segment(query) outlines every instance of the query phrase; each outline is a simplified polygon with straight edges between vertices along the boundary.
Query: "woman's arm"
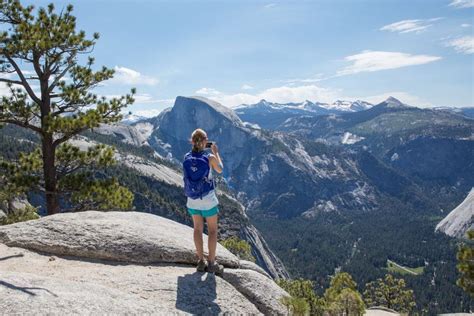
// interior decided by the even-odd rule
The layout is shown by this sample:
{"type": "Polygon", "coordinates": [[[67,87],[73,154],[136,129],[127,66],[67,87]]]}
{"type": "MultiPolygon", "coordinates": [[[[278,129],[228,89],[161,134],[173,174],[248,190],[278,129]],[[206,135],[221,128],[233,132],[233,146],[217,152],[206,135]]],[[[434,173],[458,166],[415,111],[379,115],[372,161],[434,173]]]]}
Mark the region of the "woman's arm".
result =
{"type": "Polygon", "coordinates": [[[216,144],[213,144],[211,147],[212,154],[209,156],[209,161],[211,165],[211,166],[216,172],[221,173],[224,167],[218,151],[218,148],[216,144]]]}

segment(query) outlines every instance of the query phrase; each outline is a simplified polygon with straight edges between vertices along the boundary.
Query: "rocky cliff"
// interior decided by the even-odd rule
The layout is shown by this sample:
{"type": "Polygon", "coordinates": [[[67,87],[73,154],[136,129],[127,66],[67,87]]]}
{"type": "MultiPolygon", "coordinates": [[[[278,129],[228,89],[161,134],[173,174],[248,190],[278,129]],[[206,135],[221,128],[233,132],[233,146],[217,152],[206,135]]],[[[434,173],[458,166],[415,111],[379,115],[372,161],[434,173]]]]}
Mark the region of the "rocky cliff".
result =
{"type": "Polygon", "coordinates": [[[465,237],[466,233],[469,229],[474,229],[474,189],[473,187],[467,196],[466,196],[465,200],[454,209],[441,221],[440,221],[436,227],[436,231],[440,231],[450,236],[460,238],[465,237]]]}
{"type": "Polygon", "coordinates": [[[259,210],[283,218],[289,218],[301,215],[305,212],[310,215],[322,211],[339,211],[347,209],[370,210],[375,204],[375,189],[361,178],[356,161],[348,155],[342,156],[319,150],[311,154],[301,141],[284,133],[272,132],[254,128],[243,123],[233,111],[211,100],[199,97],[177,97],[174,106],[148,122],[141,122],[140,129],[145,124],[151,124],[153,130],[149,135],[148,142],[157,152],[164,156],[174,157],[177,161],[181,161],[183,156],[190,149],[189,138],[193,130],[200,127],[206,130],[211,140],[217,141],[224,161],[224,177],[229,187],[237,193],[240,201],[251,210],[259,210]]]}
{"type": "Polygon", "coordinates": [[[206,273],[196,273],[192,228],[155,215],[132,212],[89,212],[59,214],[35,220],[0,227],[0,269],[2,277],[0,281],[0,311],[7,314],[61,314],[65,313],[96,314],[167,314],[172,313],[213,314],[230,312],[240,314],[286,314],[286,309],[279,300],[288,294],[274,283],[258,266],[248,262],[241,262],[223,247],[218,245],[217,260],[226,266],[223,278],[206,273]]]}

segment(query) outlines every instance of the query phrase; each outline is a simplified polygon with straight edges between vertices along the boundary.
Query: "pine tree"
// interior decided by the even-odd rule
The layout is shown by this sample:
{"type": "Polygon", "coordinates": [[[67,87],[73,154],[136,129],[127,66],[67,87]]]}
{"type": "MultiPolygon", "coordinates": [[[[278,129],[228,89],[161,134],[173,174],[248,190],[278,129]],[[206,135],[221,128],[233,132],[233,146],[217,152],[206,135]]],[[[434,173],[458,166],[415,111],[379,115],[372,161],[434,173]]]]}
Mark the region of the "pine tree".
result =
{"type": "Polygon", "coordinates": [[[97,127],[102,123],[118,122],[121,118],[121,110],[133,102],[134,88],[128,95],[108,100],[91,92],[98,84],[113,77],[114,71],[105,67],[98,70],[93,70],[94,58],[89,56],[84,66],[79,64],[81,56],[91,53],[99,37],[99,33],[94,33],[91,39],[87,39],[84,31],[76,31],[76,18],[72,15],[73,7],[69,5],[57,14],[52,3],[46,8],[39,8],[35,14],[33,6],[22,6],[18,0],[2,0],[0,6],[0,22],[4,31],[0,33],[0,81],[7,84],[11,95],[2,97],[0,104],[0,123],[13,124],[33,131],[41,137],[41,147],[37,151],[23,155],[16,164],[7,162],[2,162],[2,169],[10,172],[14,180],[19,180],[19,187],[31,185],[41,187],[46,197],[46,207],[49,215],[59,212],[60,198],[69,199],[81,206],[85,207],[101,205],[105,207],[126,208],[131,206],[133,195],[113,179],[99,179],[94,167],[106,167],[114,162],[112,150],[103,146],[92,148],[84,152],[66,142],[85,130],[97,127]]]}
{"type": "Polygon", "coordinates": [[[413,290],[407,288],[404,279],[397,279],[390,274],[386,274],[384,280],[380,278],[375,281],[366,284],[364,294],[364,299],[368,306],[383,306],[401,312],[411,312],[415,306],[413,290]]]}
{"type": "Polygon", "coordinates": [[[239,238],[235,236],[233,236],[219,242],[223,245],[223,246],[239,258],[239,259],[248,261],[255,262],[255,257],[253,256],[251,252],[251,248],[250,244],[246,241],[239,238]]]}
{"type": "Polygon", "coordinates": [[[474,296],[474,249],[473,245],[474,235],[474,230],[469,230],[467,233],[468,241],[463,245],[460,248],[457,255],[458,261],[459,262],[457,266],[459,273],[461,274],[459,279],[457,281],[457,285],[461,287],[468,293],[472,296],[474,296]]]}
{"type": "Polygon", "coordinates": [[[305,299],[297,297],[287,296],[288,297],[284,297],[280,300],[283,305],[287,307],[287,311],[288,315],[297,316],[303,316],[310,315],[310,307],[308,303],[305,299]]]}
{"type": "Polygon", "coordinates": [[[363,315],[365,309],[365,305],[360,294],[357,290],[357,285],[349,273],[342,272],[337,274],[331,279],[330,286],[325,292],[324,297],[326,305],[325,310],[329,315],[363,315]]]}
{"type": "Polygon", "coordinates": [[[320,297],[314,292],[314,286],[312,280],[300,279],[291,280],[281,279],[277,280],[277,284],[291,295],[291,299],[286,300],[288,306],[300,306],[304,305],[301,300],[305,301],[309,307],[309,311],[310,315],[323,315],[323,309],[324,303],[320,297]]]}

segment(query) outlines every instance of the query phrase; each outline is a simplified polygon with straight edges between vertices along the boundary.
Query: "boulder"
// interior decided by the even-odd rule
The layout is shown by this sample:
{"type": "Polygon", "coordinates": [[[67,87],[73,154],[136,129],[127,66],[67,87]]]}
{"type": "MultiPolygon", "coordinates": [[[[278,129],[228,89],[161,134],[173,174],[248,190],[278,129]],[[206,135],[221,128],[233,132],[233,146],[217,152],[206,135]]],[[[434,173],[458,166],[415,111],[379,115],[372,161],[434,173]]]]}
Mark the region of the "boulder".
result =
{"type": "Polygon", "coordinates": [[[395,311],[388,308],[379,306],[374,306],[376,307],[371,307],[365,310],[364,316],[400,316],[400,314],[395,311]]]}
{"type": "Polygon", "coordinates": [[[250,315],[261,315],[257,307],[235,288],[223,279],[207,273],[197,273],[194,267],[177,264],[127,264],[102,260],[88,260],[69,257],[54,257],[15,247],[9,247],[0,243],[0,314],[13,315],[48,315],[81,314],[109,315],[192,314],[206,315],[227,314],[250,315]]]}
{"type": "Polygon", "coordinates": [[[218,245],[218,260],[226,266],[223,278],[207,273],[200,273],[196,271],[192,228],[155,215],[135,212],[88,212],[59,214],[38,219],[0,227],[0,309],[8,314],[164,314],[178,314],[185,313],[209,315],[224,314],[266,314],[277,315],[286,313],[286,309],[280,302],[281,298],[289,295],[282,289],[260,268],[253,263],[239,260],[222,246],[218,245]],[[238,269],[240,263],[249,269],[238,269]]]}
{"type": "Polygon", "coordinates": [[[227,269],[224,273],[224,279],[231,284],[241,293],[247,297],[252,302],[256,305],[260,312],[266,315],[287,315],[287,308],[281,303],[281,299],[289,294],[281,288],[272,280],[260,273],[252,270],[242,269],[227,269]]]}
{"type": "Polygon", "coordinates": [[[18,197],[13,199],[9,204],[7,200],[4,200],[0,201],[0,218],[5,217],[10,213],[13,214],[17,214],[24,211],[27,208],[32,208],[32,206],[25,197],[18,197]]]}
{"type": "Polygon", "coordinates": [[[271,276],[262,268],[253,262],[245,260],[240,260],[239,263],[241,269],[246,269],[255,271],[260,273],[268,277],[269,278],[271,278],[271,276]]]}
{"type": "MultiPolygon", "coordinates": [[[[0,227],[0,243],[10,246],[45,252],[50,254],[129,262],[134,263],[158,263],[162,262],[195,264],[196,259],[192,228],[165,218],[151,214],[136,212],[106,212],[88,211],[77,213],[65,213],[44,217],[38,220],[29,221],[0,227]]],[[[239,259],[218,243],[217,248],[217,260],[227,267],[235,268],[239,266],[239,259]]],[[[204,235],[204,249],[207,250],[207,235],[204,235]]]]}
{"type": "Polygon", "coordinates": [[[124,314],[128,313],[139,314],[151,314],[155,309],[167,313],[173,311],[157,303],[153,306],[142,299],[137,299],[118,290],[91,283],[84,283],[60,279],[51,278],[23,273],[11,273],[2,271],[2,277],[0,281],[0,296],[3,298],[0,303],[0,308],[5,315],[38,315],[51,314],[55,315],[66,314],[124,314]]]}

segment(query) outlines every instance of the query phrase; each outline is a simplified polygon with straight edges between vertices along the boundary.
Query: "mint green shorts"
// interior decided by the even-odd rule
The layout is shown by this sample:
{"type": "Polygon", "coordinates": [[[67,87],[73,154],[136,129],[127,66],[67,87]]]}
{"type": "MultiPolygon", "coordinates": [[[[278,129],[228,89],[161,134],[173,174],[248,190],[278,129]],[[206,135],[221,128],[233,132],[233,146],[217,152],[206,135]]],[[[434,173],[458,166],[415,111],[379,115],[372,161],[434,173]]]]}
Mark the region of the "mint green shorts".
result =
{"type": "Polygon", "coordinates": [[[219,211],[217,206],[214,207],[208,210],[199,210],[188,208],[188,211],[190,215],[199,215],[205,218],[214,216],[218,214],[218,210],[219,211]]]}

